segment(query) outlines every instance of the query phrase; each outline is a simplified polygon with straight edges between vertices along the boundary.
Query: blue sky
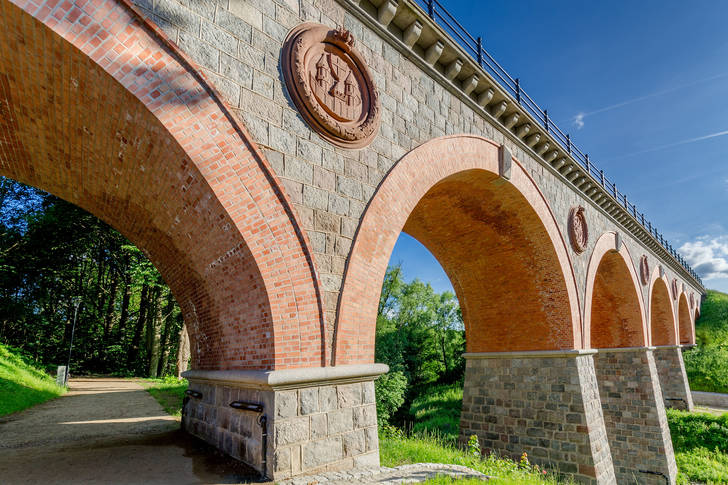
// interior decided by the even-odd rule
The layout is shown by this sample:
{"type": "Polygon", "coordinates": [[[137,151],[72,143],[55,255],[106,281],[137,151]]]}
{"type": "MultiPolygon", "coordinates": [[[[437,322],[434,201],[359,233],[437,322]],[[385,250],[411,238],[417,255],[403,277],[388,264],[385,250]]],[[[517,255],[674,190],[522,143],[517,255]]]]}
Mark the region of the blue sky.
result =
{"type": "MultiPolygon", "coordinates": [[[[538,2],[440,0],[473,35],[482,35],[486,50],[514,77],[519,77],[525,90],[591,158],[645,214],[702,275],[706,287],[728,291],[728,90],[728,1],[640,1],[586,2],[568,1],[538,2]]],[[[402,263],[406,278],[428,280],[438,292],[451,288],[439,265],[419,243],[405,235],[400,238],[390,261],[402,263]]]]}

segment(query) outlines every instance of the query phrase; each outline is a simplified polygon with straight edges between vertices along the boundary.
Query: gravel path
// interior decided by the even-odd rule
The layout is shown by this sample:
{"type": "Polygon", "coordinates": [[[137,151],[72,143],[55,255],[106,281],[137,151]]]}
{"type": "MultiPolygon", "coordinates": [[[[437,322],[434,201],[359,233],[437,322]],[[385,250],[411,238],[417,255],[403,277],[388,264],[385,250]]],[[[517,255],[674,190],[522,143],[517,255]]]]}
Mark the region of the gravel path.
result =
{"type": "Polygon", "coordinates": [[[257,478],[257,474],[243,464],[222,456],[206,445],[180,431],[178,419],[165,413],[162,407],[136,381],[125,379],[72,379],[69,393],[57,399],[0,419],[0,482],[4,485],[27,484],[163,484],[238,483],[257,478]]]}
{"type": "Polygon", "coordinates": [[[356,470],[340,472],[330,472],[312,476],[300,477],[277,483],[281,485],[315,485],[319,484],[336,485],[342,485],[355,483],[364,484],[393,485],[419,483],[439,475],[445,475],[457,478],[478,478],[485,481],[489,479],[486,475],[466,467],[457,465],[426,463],[418,463],[399,466],[394,468],[383,467],[371,470],[356,470]]]}

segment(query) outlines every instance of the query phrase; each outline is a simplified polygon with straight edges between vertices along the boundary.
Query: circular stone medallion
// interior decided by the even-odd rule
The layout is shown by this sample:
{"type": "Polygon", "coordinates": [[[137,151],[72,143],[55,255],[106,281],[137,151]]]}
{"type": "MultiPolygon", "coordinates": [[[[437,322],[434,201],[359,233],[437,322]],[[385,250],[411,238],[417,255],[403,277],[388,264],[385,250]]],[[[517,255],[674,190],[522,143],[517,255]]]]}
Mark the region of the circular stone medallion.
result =
{"type": "Polygon", "coordinates": [[[648,259],[646,255],[642,255],[640,259],[640,265],[639,263],[640,271],[640,275],[641,281],[643,285],[647,285],[649,283],[650,273],[648,259]]]}
{"type": "Polygon", "coordinates": [[[282,69],[287,88],[296,106],[307,123],[325,139],[335,145],[346,148],[361,148],[370,143],[376,135],[379,127],[381,112],[379,97],[371,76],[361,55],[354,47],[354,38],[350,32],[342,28],[332,29],[320,24],[304,23],[293,29],[286,39],[282,54],[282,69]]]}
{"type": "Polygon", "coordinates": [[[581,206],[576,207],[572,207],[569,214],[568,226],[568,230],[572,247],[576,253],[581,253],[586,249],[588,242],[588,228],[586,218],[584,213],[585,209],[581,206]]]}

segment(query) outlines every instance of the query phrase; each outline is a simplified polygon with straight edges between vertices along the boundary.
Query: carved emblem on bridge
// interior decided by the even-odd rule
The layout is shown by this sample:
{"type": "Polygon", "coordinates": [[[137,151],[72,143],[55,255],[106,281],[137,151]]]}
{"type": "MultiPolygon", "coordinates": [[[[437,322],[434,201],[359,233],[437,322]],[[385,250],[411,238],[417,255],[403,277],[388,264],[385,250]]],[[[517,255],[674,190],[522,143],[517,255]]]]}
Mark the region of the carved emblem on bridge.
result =
{"type": "Polygon", "coordinates": [[[647,285],[650,280],[650,273],[648,260],[647,255],[643,254],[640,259],[639,267],[640,271],[640,277],[642,285],[647,285]]]}
{"type": "Polygon", "coordinates": [[[287,37],[282,54],[282,68],[287,88],[296,106],[307,123],[325,139],[335,145],[347,148],[360,148],[370,143],[378,131],[381,114],[380,102],[374,83],[361,55],[354,47],[355,41],[351,33],[343,28],[332,29],[320,24],[306,23],[298,26],[287,37]]]}
{"type": "Polygon", "coordinates": [[[576,253],[582,253],[586,248],[588,244],[588,228],[585,213],[585,209],[581,205],[576,207],[572,207],[569,214],[568,229],[570,240],[572,247],[576,253]]]}

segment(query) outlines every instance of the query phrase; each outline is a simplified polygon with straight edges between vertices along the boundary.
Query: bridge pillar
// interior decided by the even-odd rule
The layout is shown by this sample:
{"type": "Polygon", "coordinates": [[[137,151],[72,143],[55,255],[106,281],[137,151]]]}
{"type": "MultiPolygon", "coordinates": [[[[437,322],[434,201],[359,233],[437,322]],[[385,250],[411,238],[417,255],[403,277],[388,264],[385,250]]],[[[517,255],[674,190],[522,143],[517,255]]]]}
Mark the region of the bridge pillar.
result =
{"type": "Polygon", "coordinates": [[[273,371],[255,370],[209,371],[194,370],[183,373],[190,383],[182,414],[182,427],[188,432],[206,441],[225,453],[250,465],[271,479],[278,480],[299,475],[356,468],[379,467],[379,455],[374,380],[389,369],[384,364],[371,364],[273,371]]]}
{"type": "Polygon", "coordinates": [[[460,439],[466,443],[470,435],[476,435],[485,451],[492,451],[517,459],[526,451],[530,461],[572,476],[578,481],[585,483],[613,484],[615,480],[593,361],[594,351],[563,351],[503,352],[465,354],[466,365],[460,439]]]}
{"type": "Polygon", "coordinates": [[[676,482],[677,469],[652,347],[600,349],[594,359],[602,406],[617,483],[665,484],[667,479],[672,484],[676,482]]]}
{"type": "Polygon", "coordinates": [[[678,409],[692,411],[694,406],[685,368],[682,352],[682,346],[676,345],[671,346],[657,346],[653,352],[665,407],[678,409]]]}

